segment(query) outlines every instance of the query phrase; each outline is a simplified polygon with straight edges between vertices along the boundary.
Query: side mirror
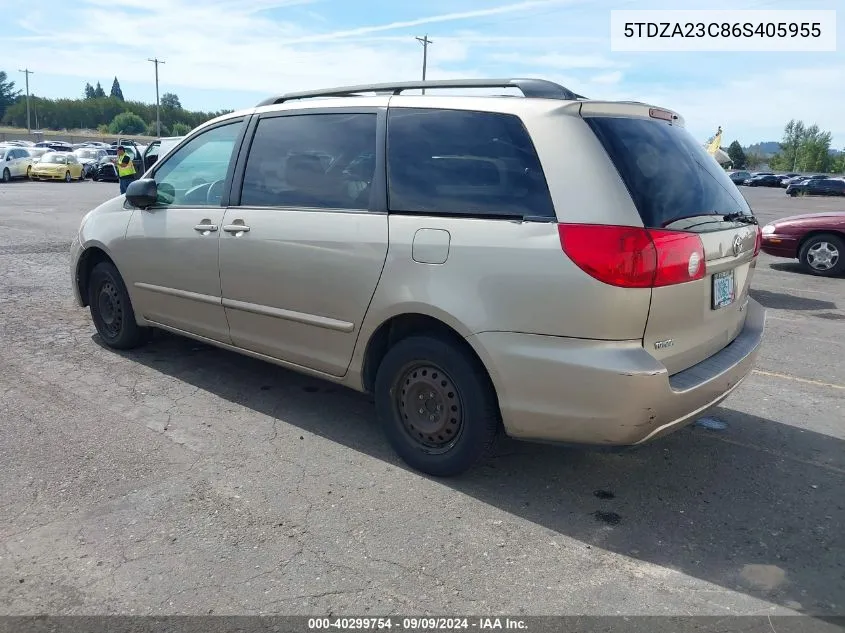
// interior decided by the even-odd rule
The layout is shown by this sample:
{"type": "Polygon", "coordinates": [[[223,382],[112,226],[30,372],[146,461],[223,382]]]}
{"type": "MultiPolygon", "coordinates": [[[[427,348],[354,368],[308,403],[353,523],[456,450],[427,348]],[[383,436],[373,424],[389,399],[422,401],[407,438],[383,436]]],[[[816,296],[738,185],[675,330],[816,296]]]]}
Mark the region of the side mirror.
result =
{"type": "Polygon", "coordinates": [[[128,185],[126,193],[126,199],[134,206],[140,208],[147,208],[154,205],[158,198],[157,186],[155,180],[147,178],[133,181],[128,185]]]}
{"type": "Polygon", "coordinates": [[[12,159],[12,158],[9,154],[6,158],[6,161],[11,161],[12,159]]]}

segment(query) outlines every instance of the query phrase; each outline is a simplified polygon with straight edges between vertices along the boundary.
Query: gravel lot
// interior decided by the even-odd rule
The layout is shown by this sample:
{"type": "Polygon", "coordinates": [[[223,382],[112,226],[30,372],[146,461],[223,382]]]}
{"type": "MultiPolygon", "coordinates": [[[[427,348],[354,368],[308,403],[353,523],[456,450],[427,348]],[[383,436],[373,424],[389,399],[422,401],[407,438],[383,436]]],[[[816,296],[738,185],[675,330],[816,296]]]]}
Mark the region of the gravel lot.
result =
{"type": "MultiPolygon", "coordinates": [[[[756,371],[715,414],[729,425],[723,432],[691,427],[641,449],[618,453],[567,449],[505,441],[489,464],[456,481],[434,481],[402,467],[376,429],[368,398],[259,362],[165,334],[137,353],[119,354],[99,346],[88,313],[73,306],[67,267],[69,242],[84,212],[118,192],[117,183],[18,183],[0,186],[0,463],[0,614],[231,614],[235,613],[360,614],[680,614],[845,613],[845,279],[822,280],[802,274],[794,263],[761,256],[753,295],[769,308],[768,337],[756,371]]],[[[845,208],[845,199],[788,199],[781,190],[747,189],[743,190],[762,221],[801,212],[845,208]]]]}

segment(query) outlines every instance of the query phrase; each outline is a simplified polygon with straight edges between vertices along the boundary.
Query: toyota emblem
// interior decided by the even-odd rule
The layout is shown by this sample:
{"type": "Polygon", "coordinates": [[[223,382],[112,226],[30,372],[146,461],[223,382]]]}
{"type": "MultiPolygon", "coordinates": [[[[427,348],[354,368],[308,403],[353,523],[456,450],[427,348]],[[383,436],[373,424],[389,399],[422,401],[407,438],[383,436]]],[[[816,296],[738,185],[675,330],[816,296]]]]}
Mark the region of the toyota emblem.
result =
{"type": "Polygon", "coordinates": [[[735,256],[739,255],[742,247],[742,238],[737,234],[734,238],[732,246],[733,248],[733,252],[735,256]]]}

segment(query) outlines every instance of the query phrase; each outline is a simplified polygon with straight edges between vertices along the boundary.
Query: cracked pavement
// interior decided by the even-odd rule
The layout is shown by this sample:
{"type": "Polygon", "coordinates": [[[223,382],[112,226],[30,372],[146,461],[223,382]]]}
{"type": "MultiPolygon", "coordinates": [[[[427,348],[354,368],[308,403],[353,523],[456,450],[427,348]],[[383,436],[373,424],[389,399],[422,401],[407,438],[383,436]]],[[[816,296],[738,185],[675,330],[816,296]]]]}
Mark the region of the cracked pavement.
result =
{"type": "MultiPolygon", "coordinates": [[[[0,464],[0,614],[441,614],[679,614],[845,614],[845,279],[821,280],[798,272],[795,265],[762,255],[755,278],[755,296],[770,308],[767,340],[755,374],[714,413],[729,425],[723,432],[691,427],[641,449],[616,453],[503,442],[491,461],[458,480],[434,480],[404,468],[377,431],[369,398],[253,360],[165,334],[132,354],[109,351],[98,343],[87,312],[73,306],[67,269],[69,244],[84,212],[118,192],[116,183],[20,183],[0,186],[0,464]]],[[[743,190],[762,220],[818,209],[843,209],[843,200],[789,200],[781,190],[743,190]]]]}

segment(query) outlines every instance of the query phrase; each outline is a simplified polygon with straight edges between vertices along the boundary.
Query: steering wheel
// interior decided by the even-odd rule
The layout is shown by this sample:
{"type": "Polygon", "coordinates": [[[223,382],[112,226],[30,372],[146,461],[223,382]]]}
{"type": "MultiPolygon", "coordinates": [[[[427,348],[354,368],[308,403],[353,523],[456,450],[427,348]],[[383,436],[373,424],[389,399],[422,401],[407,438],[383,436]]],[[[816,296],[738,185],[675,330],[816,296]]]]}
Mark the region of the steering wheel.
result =
{"type": "Polygon", "coordinates": [[[217,205],[221,202],[223,190],[224,180],[220,179],[212,182],[208,188],[206,196],[206,202],[211,205],[217,205]]]}

